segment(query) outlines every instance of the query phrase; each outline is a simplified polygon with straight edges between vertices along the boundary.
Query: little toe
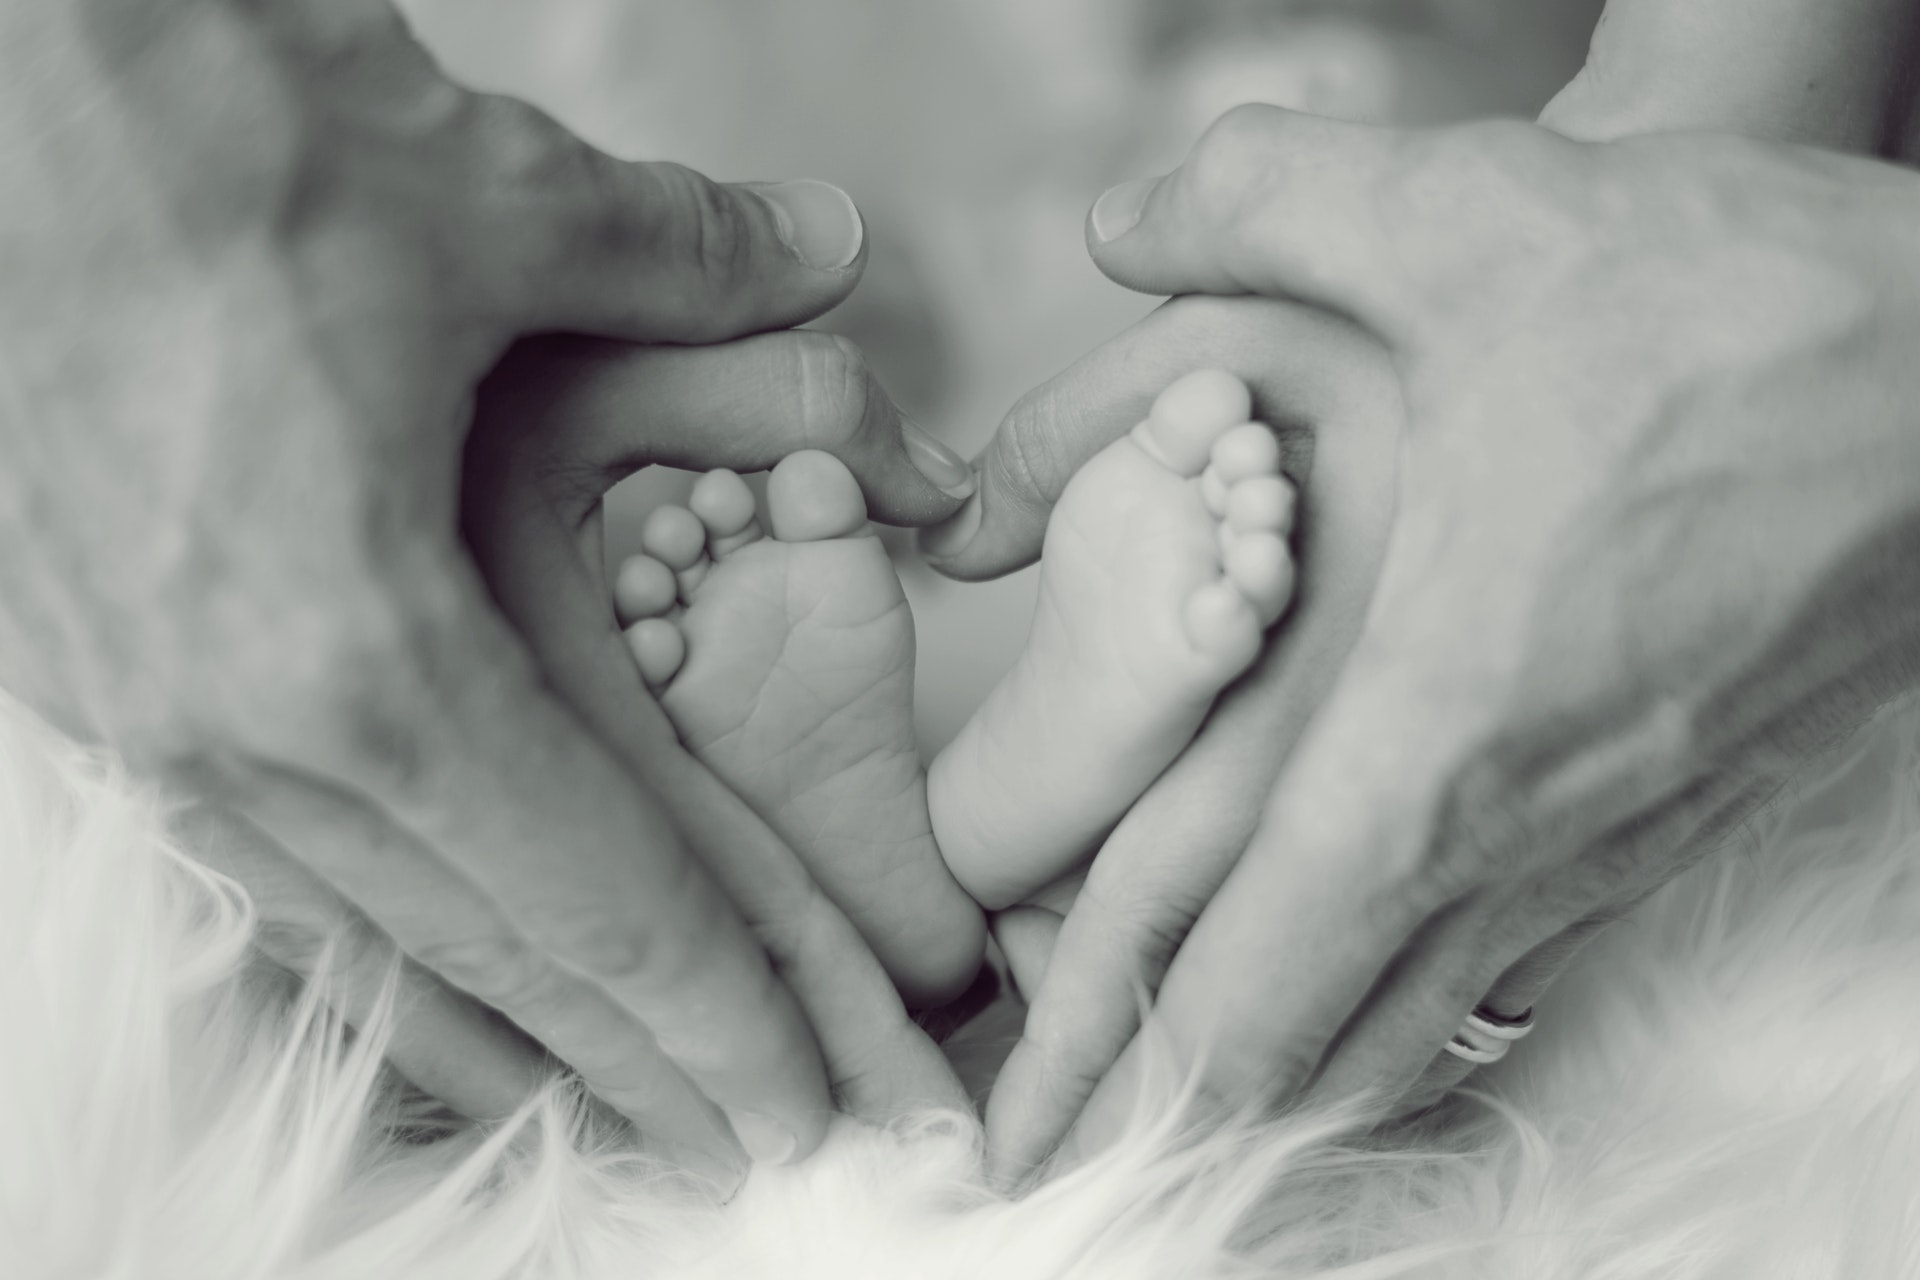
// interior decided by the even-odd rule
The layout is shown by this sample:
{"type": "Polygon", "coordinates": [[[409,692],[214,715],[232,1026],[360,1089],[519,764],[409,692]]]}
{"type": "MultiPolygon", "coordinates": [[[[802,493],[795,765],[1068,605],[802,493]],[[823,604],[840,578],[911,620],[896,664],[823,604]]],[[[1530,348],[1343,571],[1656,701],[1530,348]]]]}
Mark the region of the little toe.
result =
{"type": "Polygon", "coordinates": [[[1239,378],[1219,370],[1201,370],[1177,380],[1157,397],[1146,420],[1134,429],[1134,438],[1144,450],[1169,469],[1184,477],[1198,476],[1206,466],[1214,441],[1234,426],[1247,421],[1251,411],[1251,393],[1239,378]]]}
{"type": "Polygon", "coordinates": [[[1218,435],[1211,445],[1211,468],[1229,487],[1256,476],[1278,475],[1280,463],[1279,441],[1270,428],[1259,422],[1244,422],[1218,435]]]}
{"type": "Polygon", "coordinates": [[[1263,629],[1277,620],[1291,598],[1294,576],[1293,559],[1284,540],[1272,532],[1254,532],[1240,535],[1228,549],[1224,559],[1226,579],[1247,601],[1258,618],[1263,629]]]}
{"type": "Polygon", "coordinates": [[[836,457],[821,451],[807,450],[786,457],[772,471],[768,485],[768,512],[775,538],[785,542],[804,542],[849,537],[866,526],[865,500],[851,472],[836,457]]]}
{"type": "Polygon", "coordinates": [[[1205,583],[1188,600],[1184,619],[1189,641],[1197,651],[1214,660],[1222,670],[1232,673],[1245,669],[1259,653],[1264,629],[1252,604],[1235,585],[1223,580],[1205,583]]]}
{"type": "Polygon", "coordinates": [[[616,617],[621,627],[629,627],[641,619],[658,617],[670,611],[676,602],[678,586],[675,574],[667,565],[649,555],[635,555],[623,561],[616,574],[613,592],[616,617]]]}
{"type": "Polygon", "coordinates": [[[1232,485],[1228,488],[1224,516],[1226,524],[1237,534],[1260,532],[1271,533],[1284,537],[1292,532],[1295,510],[1295,493],[1292,485],[1280,475],[1255,475],[1232,485]]]}
{"type": "Polygon", "coordinates": [[[719,559],[762,536],[753,495],[745,480],[732,470],[721,469],[705,473],[693,486],[688,505],[706,528],[708,553],[715,559],[719,559]]]}
{"type": "Polygon", "coordinates": [[[679,670],[686,657],[686,642],[680,627],[663,618],[653,617],[642,619],[624,631],[625,639],[646,684],[651,688],[657,688],[668,682],[679,670]]]}

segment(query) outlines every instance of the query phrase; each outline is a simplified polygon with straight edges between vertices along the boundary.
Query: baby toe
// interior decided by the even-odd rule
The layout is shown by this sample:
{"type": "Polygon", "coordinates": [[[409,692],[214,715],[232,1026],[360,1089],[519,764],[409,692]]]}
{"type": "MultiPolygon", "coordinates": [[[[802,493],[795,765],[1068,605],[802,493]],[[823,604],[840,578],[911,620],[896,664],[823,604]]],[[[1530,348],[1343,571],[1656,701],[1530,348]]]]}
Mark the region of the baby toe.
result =
{"type": "Polygon", "coordinates": [[[1219,474],[1216,468],[1209,463],[1199,478],[1199,490],[1204,504],[1211,515],[1217,519],[1224,519],[1228,512],[1231,487],[1219,474]]]}
{"type": "Polygon", "coordinates": [[[682,572],[696,564],[705,553],[706,529],[694,513],[684,507],[666,504],[650,513],[643,527],[641,542],[646,552],[676,572],[682,572]]]}
{"type": "Polygon", "coordinates": [[[1229,673],[1243,670],[1257,655],[1261,646],[1264,628],[1251,602],[1229,581],[1216,581],[1201,585],[1187,601],[1184,620],[1188,639],[1195,650],[1215,662],[1220,669],[1229,673]]]}
{"type": "Polygon", "coordinates": [[[1228,488],[1224,521],[1236,533],[1267,532],[1284,537],[1292,531],[1296,502],[1293,486],[1280,475],[1255,475],[1228,488]]]}
{"type": "Polygon", "coordinates": [[[763,534],[756,516],[756,504],[751,490],[743,478],[731,470],[720,469],[704,474],[693,486],[688,505],[704,526],[709,554],[718,559],[759,538],[763,534]]]}
{"type": "Polygon", "coordinates": [[[653,510],[643,527],[641,541],[646,552],[673,570],[676,574],[679,599],[690,602],[693,593],[704,579],[711,563],[706,554],[706,527],[692,511],[676,505],[666,505],[653,510]]]}
{"type": "Polygon", "coordinates": [[[1286,543],[1278,535],[1268,532],[1254,532],[1240,535],[1228,549],[1223,561],[1226,579],[1251,606],[1263,629],[1277,620],[1291,598],[1294,576],[1294,562],[1286,543]]]}
{"type": "Polygon", "coordinates": [[[1176,474],[1187,477],[1199,476],[1206,466],[1214,441],[1237,424],[1246,422],[1251,411],[1251,395],[1242,380],[1220,370],[1200,370],[1175,381],[1156,400],[1146,420],[1134,429],[1134,439],[1147,453],[1176,474]]]}
{"type": "Polygon", "coordinates": [[[773,469],[768,482],[768,512],[775,539],[786,542],[806,542],[848,537],[866,526],[865,500],[851,472],[833,455],[810,449],[788,456],[773,469]]]}
{"type": "Polygon", "coordinates": [[[666,619],[654,617],[640,620],[625,631],[625,639],[646,684],[651,688],[658,688],[672,679],[685,661],[686,643],[680,628],[666,619]]]}
{"type": "Polygon", "coordinates": [[[636,555],[622,562],[615,576],[613,594],[616,616],[621,627],[629,627],[641,619],[661,616],[671,610],[677,600],[678,586],[675,574],[667,565],[649,555],[636,555]]]}
{"type": "Polygon", "coordinates": [[[1232,486],[1256,476],[1279,474],[1280,452],[1277,438],[1269,427],[1259,422],[1243,422],[1218,436],[1211,444],[1211,468],[1226,485],[1232,486]]]}

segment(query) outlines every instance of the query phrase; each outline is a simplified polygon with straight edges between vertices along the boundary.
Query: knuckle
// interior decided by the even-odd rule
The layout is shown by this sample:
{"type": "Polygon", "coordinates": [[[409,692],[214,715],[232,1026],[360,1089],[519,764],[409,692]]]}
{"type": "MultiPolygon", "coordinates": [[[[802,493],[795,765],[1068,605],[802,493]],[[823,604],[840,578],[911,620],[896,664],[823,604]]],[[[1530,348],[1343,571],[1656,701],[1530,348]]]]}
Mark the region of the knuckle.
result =
{"type": "Polygon", "coordinates": [[[856,343],[840,335],[803,331],[792,333],[795,373],[792,384],[798,388],[800,432],[804,447],[830,449],[850,442],[865,429],[871,404],[872,380],[865,353],[856,343]]]}
{"type": "Polygon", "coordinates": [[[1526,167],[1530,154],[1537,149],[1538,131],[1534,126],[1507,120],[1492,120],[1403,133],[1397,142],[1400,163],[1389,170],[1407,179],[1424,177],[1431,181],[1445,180],[1449,185],[1492,180],[1504,186],[1511,180],[1513,169],[1526,167]]]}
{"type": "Polygon", "coordinates": [[[568,957],[595,980],[619,986],[670,984],[671,978],[662,978],[661,969],[673,960],[661,933],[617,912],[596,912],[569,922],[565,932],[568,957]]]}
{"type": "Polygon", "coordinates": [[[1312,1077],[1321,1064],[1324,1049],[1317,1044],[1311,1049],[1292,1044],[1286,1047],[1231,1039],[1210,1049],[1206,1061],[1207,1089],[1216,1096],[1235,1101],[1251,1099],[1270,1104],[1291,1096],[1312,1077]]]}
{"type": "Polygon", "coordinates": [[[709,282],[731,283],[751,273],[755,246],[754,228],[736,196],[692,168],[670,162],[629,163],[607,156],[535,107],[510,97],[482,98],[489,181],[509,194],[504,204],[519,215],[511,233],[527,247],[531,269],[549,271],[603,261],[607,253],[680,264],[709,282]]]}
{"type": "Polygon", "coordinates": [[[355,772],[370,762],[389,772],[415,754],[418,743],[417,720],[406,710],[410,704],[403,643],[385,627],[370,620],[355,627],[332,630],[312,637],[300,662],[300,675],[288,688],[298,698],[306,725],[293,745],[296,758],[334,765],[343,772],[355,772]]]}
{"type": "Polygon", "coordinates": [[[409,792],[425,778],[434,755],[433,661],[424,605],[403,605],[387,590],[371,589],[330,596],[326,611],[304,610],[275,626],[271,643],[250,647],[272,657],[273,671],[227,673],[226,737],[255,756],[389,794],[409,792]]]}
{"type": "Polygon", "coordinates": [[[1284,109],[1266,104],[1249,102],[1234,106],[1218,117],[1203,134],[1194,151],[1194,159],[1200,162],[1242,168],[1262,154],[1269,145],[1276,129],[1294,117],[1284,109]]]}
{"type": "Polygon", "coordinates": [[[995,494],[1018,502],[1031,515],[1044,516],[1060,496],[1083,460],[1073,441],[1094,436],[1078,409],[1046,387],[1025,395],[1008,415],[1007,424],[996,436],[984,462],[996,483],[995,494]]]}
{"type": "Polygon", "coordinates": [[[1194,902],[1181,885],[1165,885],[1165,897],[1142,895],[1125,907],[1109,911],[1119,930],[1113,941],[1115,963],[1124,966],[1145,989],[1151,990],[1168,967],[1185,940],[1203,904],[1194,902]]]}
{"type": "Polygon", "coordinates": [[[1589,238],[1583,226],[1603,201],[1595,199],[1586,178],[1561,163],[1567,144],[1522,121],[1498,120],[1401,133],[1393,141],[1394,162],[1382,167],[1375,179],[1374,199],[1385,227],[1444,226],[1445,234],[1420,236],[1417,257],[1437,278],[1428,283],[1436,289],[1459,287],[1483,290],[1538,276],[1548,263],[1579,255],[1589,238]],[[1488,212],[1468,220],[1450,216],[1463,207],[1488,212]]]}
{"type": "MultiPolygon", "coordinates": [[[[1037,1054],[1052,1087],[1083,1097],[1094,1090],[1124,1047],[1124,1038],[1094,1034],[1101,1029],[1090,1025],[1085,1014],[1057,1001],[1040,1001],[1029,1009],[1021,1037],[1037,1054]]],[[[1136,1024],[1130,1019],[1122,1024],[1130,1035],[1136,1024]]]]}
{"type": "Polygon", "coordinates": [[[543,998],[552,981],[551,969],[525,940],[501,930],[450,936],[425,941],[411,948],[411,953],[420,964],[447,981],[492,1006],[507,1011],[527,1007],[543,998]]]}
{"type": "Polygon", "coordinates": [[[1488,882],[1501,882],[1519,873],[1521,860],[1539,845],[1543,833],[1535,820],[1526,784],[1497,752],[1481,751],[1473,754],[1453,770],[1442,791],[1430,835],[1402,879],[1417,888],[1418,908],[1431,908],[1457,900],[1488,882]]]}
{"type": "MultiPolygon", "coordinates": [[[[738,200],[725,188],[684,166],[660,161],[646,170],[659,185],[661,207],[645,220],[655,229],[654,237],[665,242],[647,246],[666,255],[668,260],[688,262],[708,283],[725,284],[750,274],[755,243],[754,230],[738,200]]],[[[631,211],[613,209],[609,201],[602,204],[617,233],[631,211]]]]}
{"type": "Polygon", "coordinates": [[[509,242],[532,257],[529,270],[546,271],[578,254],[581,246],[604,234],[604,201],[597,199],[590,148],[537,108],[519,99],[497,95],[476,95],[469,101],[467,112],[481,157],[478,161],[485,208],[513,218],[505,232],[509,242]]]}
{"type": "Polygon", "coordinates": [[[470,119],[484,149],[486,184],[509,194],[515,204],[550,202],[559,194],[576,192],[591,179],[590,148],[539,108],[515,97],[476,94],[469,102],[470,119]]]}
{"type": "Polygon", "coordinates": [[[1291,116],[1281,108],[1249,102],[1235,107],[1220,116],[1206,131],[1181,169],[1182,194],[1205,216],[1217,221],[1231,220],[1271,183],[1272,166],[1266,163],[1277,125],[1291,116]]]}

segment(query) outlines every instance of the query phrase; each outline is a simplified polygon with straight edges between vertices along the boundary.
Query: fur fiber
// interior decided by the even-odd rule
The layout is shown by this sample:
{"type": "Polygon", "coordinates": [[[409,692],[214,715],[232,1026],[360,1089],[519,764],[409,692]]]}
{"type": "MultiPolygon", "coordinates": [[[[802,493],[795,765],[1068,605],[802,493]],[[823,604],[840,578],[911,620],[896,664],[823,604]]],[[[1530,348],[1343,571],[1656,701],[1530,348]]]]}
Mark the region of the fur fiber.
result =
{"type": "Polygon", "coordinates": [[[1542,1030],[1482,1077],[1451,1127],[1391,1142],[1357,1142],[1333,1120],[1297,1117],[1193,1140],[1152,1119],[1171,1082],[1143,1101],[1138,1131],[1108,1156],[1016,1202],[997,1197],[978,1178],[978,1130],[969,1116],[932,1113],[880,1128],[842,1121],[819,1156],[796,1168],[761,1169],[724,1209],[673,1176],[607,1145],[557,1082],[510,1126],[480,1134],[439,1119],[379,1068],[379,1031],[348,1035],[315,1002],[249,962],[247,898],[168,841],[159,802],[101,756],[73,747],[7,704],[0,714],[0,1277],[352,1278],[785,1278],[946,1277],[993,1280],[1279,1277],[1920,1277],[1920,713],[1891,711],[1777,810],[1604,936],[1541,1009],[1542,1030]]]}

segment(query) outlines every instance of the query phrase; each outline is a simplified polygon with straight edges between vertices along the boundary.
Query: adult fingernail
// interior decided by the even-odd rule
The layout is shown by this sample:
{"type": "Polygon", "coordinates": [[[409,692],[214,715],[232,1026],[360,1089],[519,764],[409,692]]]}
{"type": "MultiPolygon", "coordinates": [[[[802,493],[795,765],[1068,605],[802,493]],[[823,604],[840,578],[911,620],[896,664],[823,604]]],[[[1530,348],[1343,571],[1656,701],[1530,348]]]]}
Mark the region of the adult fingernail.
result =
{"type": "Polygon", "coordinates": [[[970,497],[977,488],[977,481],[970,467],[956,454],[927,432],[911,422],[903,422],[902,433],[906,452],[914,467],[936,487],[949,496],[958,499],[970,497]]]}
{"type": "Polygon", "coordinates": [[[750,1157],[758,1164],[784,1164],[791,1158],[797,1146],[797,1138],[790,1130],[769,1117],[753,1111],[728,1109],[727,1115],[736,1136],[750,1157]]]}
{"type": "Polygon", "coordinates": [[[1112,187],[1099,197],[1092,209],[1091,220],[1094,233],[1099,243],[1107,243],[1130,231],[1140,220],[1147,200],[1161,180],[1156,177],[1128,181],[1112,187]]]}
{"type": "Polygon", "coordinates": [[[644,1132],[635,1122],[634,1129],[640,1151],[707,1181],[723,1201],[731,1199],[745,1182],[752,1166],[741,1160],[738,1152],[717,1133],[697,1145],[655,1133],[644,1132]]]}
{"type": "Polygon", "coordinates": [[[864,223],[853,200],[839,187],[821,181],[807,179],[773,183],[744,184],[770,205],[781,241],[805,265],[816,270],[837,271],[849,266],[859,254],[864,240],[864,223]]]}
{"type": "Polygon", "coordinates": [[[945,521],[922,530],[919,536],[919,546],[922,553],[930,559],[946,559],[958,554],[970,544],[979,530],[982,517],[982,503],[980,495],[977,491],[959,511],[945,521]]]}

